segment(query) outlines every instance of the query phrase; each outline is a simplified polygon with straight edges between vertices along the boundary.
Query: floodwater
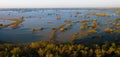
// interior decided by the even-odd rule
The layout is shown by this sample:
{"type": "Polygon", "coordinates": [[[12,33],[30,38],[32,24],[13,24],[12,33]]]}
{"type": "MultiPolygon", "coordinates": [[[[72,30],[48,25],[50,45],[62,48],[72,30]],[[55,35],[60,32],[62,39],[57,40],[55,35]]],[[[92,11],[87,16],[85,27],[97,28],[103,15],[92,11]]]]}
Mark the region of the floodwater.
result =
{"type": "MultiPolygon", "coordinates": [[[[90,20],[97,19],[97,23],[98,21],[99,23],[105,25],[97,29],[98,33],[99,33],[103,32],[104,28],[108,27],[112,27],[111,25],[107,24],[111,19],[114,23],[115,18],[119,18],[120,16],[120,15],[116,14],[115,10],[90,10],[84,9],[86,10],[81,9],[77,10],[68,9],[64,10],[46,10],[48,9],[43,10],[39,9],[40,10],[27,11],[23,11],[17,10],[19,11],[15,10],[17,11],[10,10],[4,11],[0,11],[0,18],[17,18],[24,17],[24,21],[23,22],[19,24],[19,28],[13,29],[9,26],[10,27],[0,29],[0,41],[16,43],[24,43],[36,41],[45,40],[49,40],[49,36],[51,35],[52,28],[58,27],[60,25],[65,24],[64,20],[71,20],[73,22],[83,20],[88,20],[88,21],[90,20]],[[106,17],[97,17],[94,15],[90,15],[89,18],[83,17],[86,15],[92,12],[97,12],[95,13],[103,12],[108,14],[112,14],[114,16],[106,17]],[[57,16],[60,16],[60,20],[56,20],[57,16]],[[41,27],[45,28],[43,30],[39,30],[40,26],[41,27]],[[77,14],[77,18],[76,16],[75,18],[76,12],[79,12],[79,14],[77,14]],[[34,32],[30,31],[32,30],[33,27],[35,30],[34,32]]],[[[67,31],[63,32],[62,32],[58,30],[55,35],[55,39],[58,41],[67,42],[69,42],[71,38],[71,35],[77,33],[81,33],[86,32],[81,30],[80,29],[80,25],[81,27],[82,23],[74,23],[76,24],[72,24],[72,25],[67,31]]],[[[4,24],[2,25],[8,24],[14,22],[10,20],[0,20],[0,24],[4,24]]],[[[90,24],[92,23],[88,23],[88,25],[90,24]]]]}

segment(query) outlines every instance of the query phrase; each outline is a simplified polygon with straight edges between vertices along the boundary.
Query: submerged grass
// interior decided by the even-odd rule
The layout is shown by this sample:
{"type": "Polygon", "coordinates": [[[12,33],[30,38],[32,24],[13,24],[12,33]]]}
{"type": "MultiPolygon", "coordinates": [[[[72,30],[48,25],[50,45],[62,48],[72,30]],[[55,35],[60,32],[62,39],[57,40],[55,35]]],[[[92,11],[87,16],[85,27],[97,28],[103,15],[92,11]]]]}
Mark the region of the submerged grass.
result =
{"type": "Polygon", "coordinates": [[[0,26],[0,28],[5,28],[9,26],[13,29],[15,29],[19,27],[19,24],[23,22],[24,21],[24,17],[19,17],[21,18],[0,18],[0,20],[6,20],[15,21],[9,24],[0,26]]]}

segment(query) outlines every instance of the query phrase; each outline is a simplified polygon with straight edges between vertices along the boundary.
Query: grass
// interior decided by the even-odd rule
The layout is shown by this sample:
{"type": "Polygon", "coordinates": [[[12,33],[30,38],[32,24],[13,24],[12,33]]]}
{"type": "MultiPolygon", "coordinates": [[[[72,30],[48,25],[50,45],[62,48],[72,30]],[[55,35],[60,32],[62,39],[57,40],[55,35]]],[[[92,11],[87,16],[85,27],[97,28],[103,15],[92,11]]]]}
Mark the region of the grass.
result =
{"type": "Polygon", "coordinates": [[[19,27],[19,24],[23,22],[24,20],[24,18],[22,17],[18,18],[0,18],[0,20],[6,20],[15,21],[9,24],[0,26],[0,28],[5,28],[9,26],[13,29],[15,29],[19,27]]]}
{"type": "Polygon", "coordinates": [[[82,44],[78,44],[64,43],[54,43],[46,41],[40,41],[38,42],[34,42],[27,44],[0,44],[0,57],[114,57],[112,56],[117,57],[119,57],[120,55],[120,45],[118,45],[114,43],[107,44],[107,43],[101,45],[95,44],[92,45],[94,46],[87,46],[82,44]]]}
{"type": "Polygon", "coordinates": [[[119,14],[120,14],[120,10],[116,10],[116,13],[119,14]]]}
{"type": "Polygon", "coordinates": [[[36,32],[34,31],[37,29],[33,28],[31,30],[32,32],[36,32]]]}
{"type": "Polygon", "coordinates": [[[108,33],[112,33],[113,31],[113,29],[109,28],[105,28],[104,31],[108,33]]]}

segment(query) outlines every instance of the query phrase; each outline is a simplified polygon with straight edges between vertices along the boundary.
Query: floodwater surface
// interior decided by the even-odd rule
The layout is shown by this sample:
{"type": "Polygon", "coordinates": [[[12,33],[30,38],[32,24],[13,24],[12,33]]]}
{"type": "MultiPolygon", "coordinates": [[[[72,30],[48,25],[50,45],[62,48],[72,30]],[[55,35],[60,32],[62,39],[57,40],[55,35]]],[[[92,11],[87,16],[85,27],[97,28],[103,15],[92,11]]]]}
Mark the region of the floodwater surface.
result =
{"type": "MultiPolygon", "coordinates": [[[[53,28],[55,28],[63,24],[67,24],[63,21],[67,20],[71,20],[69,21],[73,22],[70,28],[63,32],[62,33],[59,29],[55,34],[55,40],[65,42],[69,42],[71,40],[72,34],[81,33],[83,33],[87,31],[88,30],[82,30],[81,31],[80,26],[84,25],[81,23],[77,23],[77,21],[84,20],[90,21],[95,19],[98,22],[102,25],[105,25],[101,27],[97,27],[97,29],[98,33],[99,33],[103,32],[106,27],[115,28],[109,24],[108,23],[109,21],[116,22],[114,18],[119,18],[120,16],[119,14],[116,14],[116,10],[87,10],[88,9],[83,10],[79,9],[80,10],[71,10],[73,9],[66,10],[68,9],[64,10],[42,10],[38,9],[40,10],[26,11],[27,12],[23,11],[14,11],[10,10],[6,11],[0,11],[0,18],[2,18],[2,19],[1,21],[0,19],[0,24],[7,25],[5,24],[9,24],[15,21],[7,20],[3,20],[3,19],[8,18],[18,18],[23,17],[24,21],[20,23],[18,28],[14,29],[9,26],[5,28],[1,28],[0,31],[0,41],[8,42],[19,43],[24,43],[36,41],[45,40],[49,40],[49,36],[51,35],[52,29],[53,28]],[[93,12],[100,13],[100,12],[104,12],[104,13],[112,15],[112,16],[99,17],[91,14],[88,14],[93,12]],[[57,18],[59,15],[60,17],[60,18],[58,21],[57,18]],[[40,30],[40,27],[43,27],[43,30],[40,30]],[[35,31],[33,32],[32,30],[34,27],[35,31]],[[90,17],[85,17],[85,16],[89,16],[90,17]]],[[[88,22],[88,25],[92,24],[90,23],[92,22],[88,22]]],[[[68,26],[64,26],[65,28],[68,26]]],[[[120,22],[117,22],[118,23],[120,24],[120,22]]]]}

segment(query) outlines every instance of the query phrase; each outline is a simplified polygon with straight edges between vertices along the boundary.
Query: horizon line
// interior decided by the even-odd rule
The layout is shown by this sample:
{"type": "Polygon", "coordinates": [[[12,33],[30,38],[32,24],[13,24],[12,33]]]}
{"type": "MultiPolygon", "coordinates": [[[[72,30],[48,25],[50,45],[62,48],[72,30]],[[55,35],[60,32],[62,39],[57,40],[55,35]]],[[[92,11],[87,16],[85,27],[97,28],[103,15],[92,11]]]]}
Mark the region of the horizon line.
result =
{"type": "MultiPolygon", "coordinates": [[[[120,8],[120,7],[7,7],[10,8],[120,8]]],[[[2,8],[1,6],[0,8],[2,8]]],[[[5,8],[7,8],[6,6],[5,8]]],[[[4,7],[3,6],[3,8],[4,8],[4,7]]]]}

